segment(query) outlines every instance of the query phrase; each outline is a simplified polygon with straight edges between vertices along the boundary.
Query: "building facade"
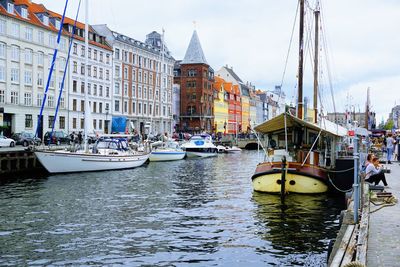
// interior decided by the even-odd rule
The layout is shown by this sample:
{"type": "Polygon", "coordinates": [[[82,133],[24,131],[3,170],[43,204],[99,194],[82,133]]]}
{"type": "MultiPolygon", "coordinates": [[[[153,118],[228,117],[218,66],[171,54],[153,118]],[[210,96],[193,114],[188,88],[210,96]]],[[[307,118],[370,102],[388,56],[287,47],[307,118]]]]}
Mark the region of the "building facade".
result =
{"type": "MultiPolygon", "coordinates": [[[[27,131],[35,133],[38,123],[38,119],[48,79],[49,70],[51,65],[57,38],[57,34],[60,27],[60,19],[43,6],[27,0],[0,0],[0,107],[4,108],[3,120],[4,134],[8,136],[15,132],[27,131]]],[[[43,113],[43,121],[38,133],[40,137],[47,131],[51,130],[55,114],[55,110],[66,63],[68,44],[68,36],[64,33],[60,40],[59,50],[52,77],[49,81],[49,87],[46,104],[43,113]]],[[[68,113],[67,109],[68,97],[67,89],[64,89],[60,99],[60,108],[55,129],[68,130],[68,113]]],[[[68,74],[65,83],[69,82],[68,74]]]]}
{"type": "Polygon", "coordinates": [[[228,111],[229,104],[228,102],[229,96],[229,92],[232,88],[232,83],[228,83],[219,77],[215,77],[214,88],[214,124],[215,132],[220,133],[224,133],[224,134],[228,133],[229,112],[228,111]]]}
{"type": "Polygon", "coordinates": [[[180,102],[181,106],[180,115],[180,131],[196,133],[203,132],[210,132],[214,131],[214,91],[213,87],[214,79],[214,71],[208,64],[206,60],[196,31],[194,31],[187,50],[184,59],[176,65],[174,72],[175,73],[174,82],[175,83],[180,85],[180,102]]]}
{"type": "Polygon", "coordinates": [[[110,29],[105,25],[94,25],[93,28],[99,33],[106,36],[106,40],[111,44],[114,52],[113,61],[113,76],[114,78],[112,87],[113,93],[112,112],[114,117],[122,117],[127,122],[126,127],[128,131],[136,130],[141,133],[161,134],[165,132],[172,133],[173,129],[172,98],[172,92],[174,60],[170,53],[164,44],[162,36],[158,32],[153,32],[148,35],[146,42],[139,41],[110,29]]]}

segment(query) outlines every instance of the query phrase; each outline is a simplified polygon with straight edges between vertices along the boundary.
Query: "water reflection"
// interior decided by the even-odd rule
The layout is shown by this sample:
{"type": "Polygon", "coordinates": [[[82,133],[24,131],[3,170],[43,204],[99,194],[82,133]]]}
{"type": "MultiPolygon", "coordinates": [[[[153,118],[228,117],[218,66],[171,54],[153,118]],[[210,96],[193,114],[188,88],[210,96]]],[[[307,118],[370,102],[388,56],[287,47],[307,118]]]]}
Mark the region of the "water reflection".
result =
{"type": "MultiPolygon", "coordinates": [[[[320,259],[312,259],[312,255],[316,255],[320,253],[325,254],[329,240],[336,237],[337,229],[337,215],[344,207],[339,204],[341,199],[325,195],[304,195],[294,194],[288,195],[285,201],[285,206],[281,205],[280,196],[254,192],[253,196],[253,200],[257,207],[255,210],[256,224],[260,237],[269,242],[275,254],[285,259],[282,263],[289,266],[298,264],[302,265],[306,261],[318,260],[313,264],[323,264],[320,259]],[[289,258],[283,256],[290,256],[289,258]]],[[[271,250],[269,246],[266,250],[271,250]]]]}
{"type": "Polygon", "coordinates": [[[335,236],[339,208],[335,199],[325,196],[287,196],[288,209],[281,211],[279,196],[253,193],[250,178],[258,161],[256,153],[245,151],[235,155],[222,155],[211,159],[152,163],[138,169],[107,172],[57,175],[0,184],[0,265],[125,265],[182,266],[189,265],[207,266],[212,265],[235,266],[295,265],[323,265],[328,240],[335,236]]]}

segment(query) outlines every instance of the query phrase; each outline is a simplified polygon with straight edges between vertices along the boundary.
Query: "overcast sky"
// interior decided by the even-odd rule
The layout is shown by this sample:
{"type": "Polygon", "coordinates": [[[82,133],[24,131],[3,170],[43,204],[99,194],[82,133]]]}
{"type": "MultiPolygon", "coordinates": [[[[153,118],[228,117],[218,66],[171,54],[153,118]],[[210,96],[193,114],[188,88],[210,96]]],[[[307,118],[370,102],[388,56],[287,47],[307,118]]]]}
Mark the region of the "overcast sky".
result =
{"type": "MultiPolygon", "coordinates": [[[[176,59],[182,59],[184,55],[194,29],[193,21],[196,21],[196,28],[208,63],[216,70],[225,65],[232,66],[235,72],[245,81],[253,82],[258,89],[267,90],[281,83],[284,67],[297,6],[297,0],[234,0],[230,1],[204,0],[158,0],[146,1],[124,0],[90,0],[89,23],[94,24],[107,24],[112,29],[136,39],[144,41],[147,34],[154,30],[160,32],[164,27],[166,44],[176,59]]],[[[333,106],[330,91],[334,91],[334,97],[337,111],[344,111],[349,94],[351,105],[357,110],[364,111],[368,87],[371,87],[371,106],[377,113],[378,123],[384,116],[385,120],[395,103],[400,104],[400,1],[396,0],[322,0],[323,27],[327,42],[330,72],[323,70],[323,77],[331,76],[332,87],[327,83],[321,87],[324,110],[333,111],[333,106]]],[[[289,59],[283,87],[289,101],[295,97],[296,87],[298,27],[297,27],[289,59]]],[[[61,0],[34,0],[61,14],[65,1],[61,0]]],[[[306,66],[305,91],[305,95],[311,97],[311,68],[306,66]]],[[[78,0],[69,0],[68,16],[75,17],[78,0]]],[[[316,0],[310,0],[309,5],[313,7],[316,0]]],[[[80,20],[84,21],[82,8],[80,20]]],[[[306,56],[307,65],[312,61],[306,56]]],[[[321,57],[326,57],[324,48],[321,57]]]]}

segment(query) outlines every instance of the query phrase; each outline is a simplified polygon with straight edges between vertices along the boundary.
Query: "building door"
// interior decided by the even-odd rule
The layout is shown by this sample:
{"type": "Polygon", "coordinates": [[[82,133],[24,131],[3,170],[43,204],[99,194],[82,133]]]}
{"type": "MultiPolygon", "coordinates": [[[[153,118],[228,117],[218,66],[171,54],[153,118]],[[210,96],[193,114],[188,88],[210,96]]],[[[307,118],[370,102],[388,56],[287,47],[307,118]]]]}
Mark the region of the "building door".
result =
{"type": "Polygon", "coordinates": [[[39,138],[43,141],[43,115],[42,115],[40,120],[40,115],[38,115],[38,127],[39,125],[37,136],[39,138]]]}
{"type": "Polygon", "coordinates": [[[109,120],[105,120],[104,131],[106,134],[109,134],[109,120]]]}
{"type": "Polygon", "coordinates": [[[3,131],[3,135],[9,137],[11,136],[12,128],[12,114],[4,113],[3,120],[3,127],[4,125],[3,131]]]}

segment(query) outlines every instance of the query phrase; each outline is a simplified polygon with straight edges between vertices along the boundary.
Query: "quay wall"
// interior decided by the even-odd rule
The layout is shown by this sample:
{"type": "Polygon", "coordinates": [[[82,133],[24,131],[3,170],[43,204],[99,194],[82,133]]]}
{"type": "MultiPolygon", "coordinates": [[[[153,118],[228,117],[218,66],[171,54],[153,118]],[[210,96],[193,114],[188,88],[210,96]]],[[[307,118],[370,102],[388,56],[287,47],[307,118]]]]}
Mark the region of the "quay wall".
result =
{"type": "Polygon", "coordinates": [[[45,170],[32,151],[21,150],[19,151],[0,151],[0,179],[8,178],[12,175],[22,173],[28,173],[45,172],[45,170]]]}

